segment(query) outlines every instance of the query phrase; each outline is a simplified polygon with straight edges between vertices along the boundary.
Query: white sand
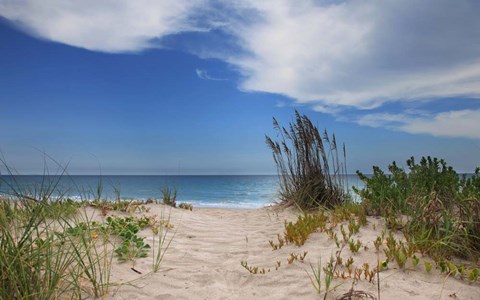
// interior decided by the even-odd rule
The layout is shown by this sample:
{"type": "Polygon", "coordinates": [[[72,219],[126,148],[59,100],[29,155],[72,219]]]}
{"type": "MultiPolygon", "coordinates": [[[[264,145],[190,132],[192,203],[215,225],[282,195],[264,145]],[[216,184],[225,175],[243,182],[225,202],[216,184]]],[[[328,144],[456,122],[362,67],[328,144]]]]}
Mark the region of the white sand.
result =
{"type": "MultiPolygon", "coordinates": [[[[112,272],[112,282],[131,282],[120,287],[112,286],[108,297],[115,299],[306,299],[320,299],[311,284],[307,272],[311,272],[309,262],[316,264],[321,255],[324,266],[332,253],[338,250],[334,242],[324,233],[313,233],[304,246],[287,245],[274,252],[267,241],[276,239],[278,233],[283,234],[284,220],[296,220],[296,213],[292,210],[285,210],[277,213],[272,209],[241,210],[237,209],[197,209],[191,210],[171,209],[171,222],[175,227],[170,231],[176,233],[158,273],[149,273],[152,269],[152,254],[147,258],[137,259],[135,269],[144,273],[140,275],[131,270],[132,263],[115,263],[112,272]],[[241,266],[241,261],[247,261],[249,265],[270,269],[270,273],[253,275],[241,266]],[[308,251],[305,262],[297,261],[288,266],[287,259],[291,253],[302,253],[308,251]],[[281,267],[275,271],[276,261],[281,261],[281,267]]],[[[398,270],[395,263],[390,263],[390,269],[380,273],[381,299],[480,299],[480,285],[452,278],[447,278],[437,270],[427,273],[421,265],[414,269],[409,263],[406,270],[398,270]]],[[[383,228],[382,221],[370,217],[368,226],[360,228],[360,233],[353,238],[362,240],[368,249],[363,249],[357,254],[352,254],[347,246],[342,253],[344,260],[351,256],[355,259],[354,266],[361,267],[365,261],[376,267],[377,256],[373,242],[383,228]],[[376,231],[372,230],[376,223],[376,231]]],[[[334,299],[351,289],[352,279],[335,279],[333,285],[342,284],[329,294],[327,299],[334,299]]],[[[363,279],[355,286],[355,290],[366,290],[377,296],[377,282],[370,283],[363,279]]],[[[161,214],[161,205],[149,205],[152,210],[146,215],[161,214]]],[[[144,229],[141,234],[146,237],[149,244],[153,243],[151,229],[144,229]]]]}

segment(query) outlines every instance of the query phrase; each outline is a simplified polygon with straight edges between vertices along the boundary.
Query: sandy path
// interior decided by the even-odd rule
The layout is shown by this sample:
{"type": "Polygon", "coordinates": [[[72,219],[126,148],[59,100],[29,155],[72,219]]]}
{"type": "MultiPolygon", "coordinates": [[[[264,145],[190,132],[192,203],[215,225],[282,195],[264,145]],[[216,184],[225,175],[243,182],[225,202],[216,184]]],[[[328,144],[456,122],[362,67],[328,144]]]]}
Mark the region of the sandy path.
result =
{"type": "MultiPolygon", "coordinates": [[[[279,250],[273,251],[267,241],[276,239],[277,234],[283,232],[284,220],[293,220],[297,217],[291,209],[277,213],[270,209],[244,210],[216,209],[196,209],[192,212],[174,208],[171,212],[171,221],[175,226],[176,233],[159,272],[146,275],[129,285],[123,285],[119,289],[113,288],[109,297],[116,299],[319,299],[309,280],[306,270],[310,272],[310,262],[316,263],[321,256],[324,264],[337,249],[333,241],[329,240],[325,233],[315,233],[301,249],[293,245],[287,245],[279,250]],[[240,265],[240,261],[246,261],[250,265],[271,270],[266,274],[252,275],[240,265]],[[287,259],[291,253],[302,253],[308,251],[305,262],[297,261],[288,266],[287,259]],[[275,271],[276,261],[281,261],[281,267],[275,271]]],[[[456,279],[446,279],[436,271],[429,274],[420,270],[397,270],[392,262],[392,268],[381,273],[381,299],[480,299],[480,288],[478,284],[472,284],[456,279]]],[[[369,219],[369,224],[354,237],[362,240],[368,248],[355,255],[347,249],[343,250],[342,255],[345,259],[351,256],[355,258],[355,265],[361,266],[365,262],[375,265],[377,257],[372,242],[383,228],[379,219],[369,219]],[[371,229],[375,222],[376,230],[371,229]]],[[[141,276],[130,270],[131,263],[114,265],[112,280],[116,282],[132,280],[141,276]]],[[[339,279],[334,282],[343,284],[329,295],[328,299],[334,299],[349,290],[352,281],[339,279]]],[[[138,259],[134,268],[145,273],[151,272],[152,256],[144,259],[138,259]]],[[[355,288],[377,294],[376,284],[361,281],[355,288]]],[[[151,232],[147,230],[142,233],[147,237],[147,241],[152,244],[151,232]]],[[[151,214],[160,214],[159,206],[152,206],[151,214]]]]}

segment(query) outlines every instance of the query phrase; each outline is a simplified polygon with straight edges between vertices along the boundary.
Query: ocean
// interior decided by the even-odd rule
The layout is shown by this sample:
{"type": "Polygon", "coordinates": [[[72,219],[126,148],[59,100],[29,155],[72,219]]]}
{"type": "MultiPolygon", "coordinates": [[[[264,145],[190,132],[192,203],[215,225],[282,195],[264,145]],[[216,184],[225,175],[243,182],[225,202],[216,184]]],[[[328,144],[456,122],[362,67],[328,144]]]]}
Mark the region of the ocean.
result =
{"type": "MultiPolygon", "coordinates": [[[[150,198],[157,199],[162,199],[162,188],[168,187],[177,189],[177,202],[185,202],[197,207],[235,208],[257,208],[269,205],[278,201],[279,181],[277,175],[205,176],[201,175],[183,176],[169,176],[153,175],[149,176],[111,175],[84,175],[54,176],[26,175],[12,177],[3,175],[0,185],[0,192],[9,193],[9,186],[14,185],[16,190],[31,191],[41,186],[43,181],[50,184],[57,184],[54,195],[78,200],[83,199],[92,199],[97,193],[97,188],[101,181],[102,193],[102,198],[115,199],[118,191],[121,199],[134,199],[145,200],[150,198]]],[[[356,175],[348,175],[349,185],[361,185],[360,181],[356,175]]]]}

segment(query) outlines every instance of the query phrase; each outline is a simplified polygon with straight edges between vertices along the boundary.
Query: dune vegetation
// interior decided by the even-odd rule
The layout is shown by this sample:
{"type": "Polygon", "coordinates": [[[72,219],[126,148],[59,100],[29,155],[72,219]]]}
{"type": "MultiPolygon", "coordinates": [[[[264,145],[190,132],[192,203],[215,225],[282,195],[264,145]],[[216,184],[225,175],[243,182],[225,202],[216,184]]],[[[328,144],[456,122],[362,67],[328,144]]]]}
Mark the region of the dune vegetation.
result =
{"type": "MultiPolygon", "coordinates": [[[[314,288],[320,293],[323,280],[324,298],[329,294],[332,278],[352,278],[359,281],[362,274],[371,281],[392,262],[402,269],[411,266],[423,265],[425,271],[430,272],[433,266],[447,275],[476,282],[480,277],[480,168],[476,168],[474,174],[460,175],[442,159],[422,157],[418,164],[413,157],[406,161],[406,171],[394,162],[388,167],[388,174],[379,167],[374,165],[372,175],[365,175],[357,170],[357,174],[364,184],[363,188],[352,188],[361,200],[356,202],[348,193],[345,146],[340,161],[335,135],[329,136],[326,130],[322,136],[306,115],[295,112],[295,121],[289,124],[289,129],[281,127],[274,118],[274,126],[281,140],[275,141],[267,136],[266,143],[271,148],[280,179],[280,204],[286,206],[296,206],[305,213],[295,222],[286,223],[284,236],[278,235],[278,241],[269,241],[274,251],[291,242],[302,246],[312,232],[324,232],[337,244],[338,251],[327,264],[312,265],[310,278],[314,288]],[[367,222],[367,216],[382,217],[388,230],[381,233],[374,243],[379,258],[376,266],[363,265],[363,269],[353,269],[343,261],[340,254],[346,246],[354,254],[363,249],[361,240],[352,239],[367,222]],[[399,239],[394,236],[400,232],[403,237],[399,239]]],[[[364,291],[354,291],[353,286],[348,297],[364,291]]],[[[380,285],[378,284],[378,298],[380,298],[380,285]]]]}
{"type": "Polygon", "coordinates": [[[74,201],[66,197],[66,193],[58,191],[58,184],[61,176],[68,176],[63,173],[58,176],[45,176],[41,185],[33,187],[24,187],[16,184],[15,176],[10,175],[15,180],[1,183],[8,186],[0,197],[0,299],[63,299],[104,298],[108,293],[110,288],[119,284],[111,282],[112,263],[115,258],[122,262],[130,262],[133,268],[136,259],[152,255],[152,272],[157,272],[170,242],[166,237],[171,225],[166,214],[159,218],[134,215],[124,217],[115,215],[96,219],[86,208],[92,207],[105,217],[107,211],[122,211],[126,213],[142,212],[147,209],[143,202],[118,200],[110,201],[101,197],[102,192],[101,182],[98,186],[96,195],[92,195],[92,200],[74,201]],[[141,237],[136,234],[144,227],[150,227],[154,245],[150,245],[144,241],[146,237],[141,237]]]}
{"type": "MultiPolygon", "coordinates": [[[[417,163],[413,157],[407,160],[405,170],[393,162],[385,173],[379,166],[373,166],[373,175],[356,172],[365,187],[353,189],[361,201],[354,200],[348,189],[345,145],[339,149],[335,135],[320,132],[306,116],[295,112],[295,121],[289,124],[289,128],[281,127],[274,118],[274,126],[278,133],[279,141],[266,137],[278,170],[280,187],[279,194],[280,208],[291,206],[300,212],[295,220],[285,221],[283,231],[274,239],[267,241],[273,251],[278,251],[287,245],[294,245],[299,250],[290,253],[283,263],[280,259],[270,267],[255,266],[245,259],[240,262],[241,266],[252,275],[264,275],[299,261],[304,262],[308,252],[301,249],[313,233],[324,233],[336,246],[336,252],[311,264],[306,272],[313,288],[325,299],[344,279],[353,281],[352,288],[339,299],[349,299],[355,296],[380,300],[380,273],[394,266],[402,270],[409,269],[428,273],[435,269],[448,276],[477,284],[480,278],[480,168],[470,175],[460,175],[443,160],[429,157],[423,158],[417,163]],[[385,225],[373,242],[363,240],[360,234],[373,218],[381,219],[385,225]],[[378,286],[376,294],[354,289],[355,282],[364,281],[378,286]],[[357,254],[374,250],[377,258],[375,265],[360,259],[357,254]]],[[[157,273],[173,238],[166,236],[172,228],[168,214],[157,216],[145,215],[151,209],[147,204],[160,201],[123,201],[117,191],[115,199],[102,198],[102,182],[82,201],[74,201],[68,198],[66,192],[59,191],[58,184],[61,176],[67,176],[64,169],[59,176],[45,176],[41,185],[27,188],[16,185],[15,176],[9,173],[13,180],[1,182],[6,187],[0,196],[0,299],[102,298],[121,283],[111,281],[112,264],[116,262],[129,264],[134,273],[137,259],[151,259],[151,273],[157,273]],[[153,243],[139,232],[149,228],[153,243]],[[95,217],[86,208],[96,211],[95,217]]],[[[161,191],[163,208],[174,209],[177,205],[177,189],[165,187],[161,191]]],[[[191,204],[181,203],[177,206],[190,212],[192,208],[191,204]]]]}

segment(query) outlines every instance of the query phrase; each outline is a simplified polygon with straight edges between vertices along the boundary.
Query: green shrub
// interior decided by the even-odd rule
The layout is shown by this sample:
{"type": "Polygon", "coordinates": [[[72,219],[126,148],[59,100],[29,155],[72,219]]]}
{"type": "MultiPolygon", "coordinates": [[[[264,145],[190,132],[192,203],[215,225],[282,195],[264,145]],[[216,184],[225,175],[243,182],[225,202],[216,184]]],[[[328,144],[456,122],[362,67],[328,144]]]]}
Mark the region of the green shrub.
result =
{"type": "Polygon", "coordinates": [[[394,162],[388,168],[391,174],[386,174],[378,167],[373,167],[373,174],[370,178],[357,171],[357,173],[366,186],[362,190],[354,189],[360,196],[368,213],[383,216],[388,220],[396,220],[395,216],[400,214],[407,215],[407,222],[403,226],[403,231],[409,243],[422,251],[437,257],[444,257],[455,256],[476,259],[480,258],[480,171],[477,167],[475,174],[471,176],[460,176],[443,160],[424,156],[417,165],[413,157],[407,161],[408,172],[401,169],[394,162]]]}

